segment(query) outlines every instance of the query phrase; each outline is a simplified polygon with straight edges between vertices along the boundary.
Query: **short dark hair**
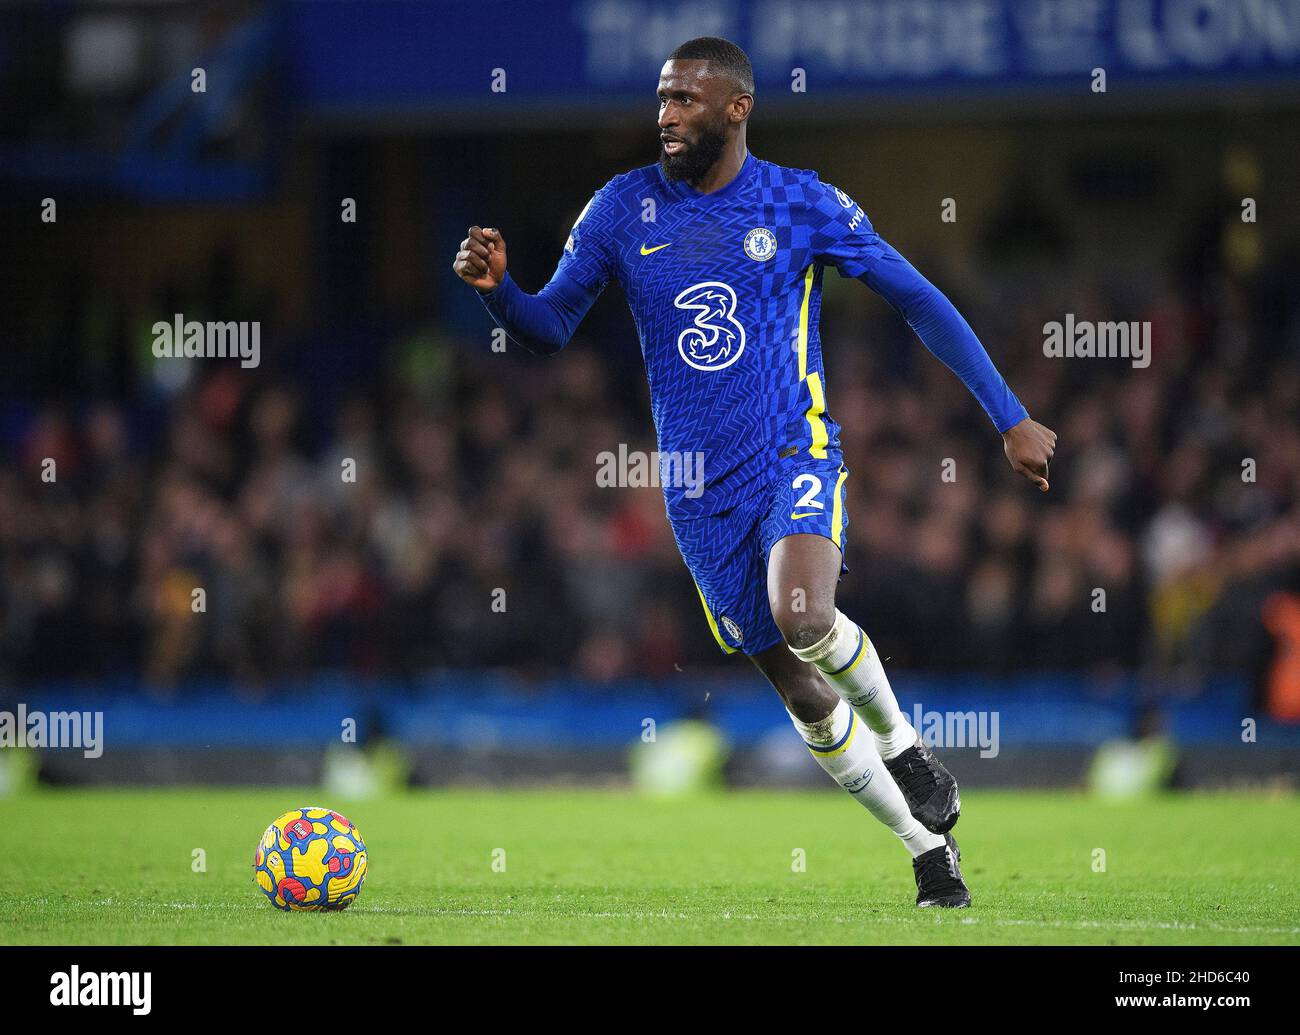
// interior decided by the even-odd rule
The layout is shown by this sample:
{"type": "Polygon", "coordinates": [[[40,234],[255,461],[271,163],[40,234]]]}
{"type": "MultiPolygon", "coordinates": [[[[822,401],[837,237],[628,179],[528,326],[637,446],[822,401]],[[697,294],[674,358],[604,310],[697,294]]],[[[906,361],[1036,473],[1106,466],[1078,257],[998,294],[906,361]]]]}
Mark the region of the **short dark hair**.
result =
{"type": "Polygon", "coordinates": [[[754,83],[751,63],[743,49],[731,41],[718,37],[699,37],[687,41],[676,48],[669,56],[669,60],[706,60],[714,74],[724,75],[731,80],[738,92],[754,94],[754,83]]]}

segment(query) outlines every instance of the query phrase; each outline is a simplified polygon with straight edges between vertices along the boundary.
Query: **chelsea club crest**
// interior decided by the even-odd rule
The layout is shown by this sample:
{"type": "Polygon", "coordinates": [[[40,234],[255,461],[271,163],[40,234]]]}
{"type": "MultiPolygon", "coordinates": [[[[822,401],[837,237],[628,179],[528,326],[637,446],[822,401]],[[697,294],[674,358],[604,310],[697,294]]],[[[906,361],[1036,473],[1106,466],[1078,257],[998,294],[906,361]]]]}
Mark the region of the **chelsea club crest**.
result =
{"type": "Polygon", "coordinates": [[[775,256],[777,245],[775,236],[769,229],[760,227],[749,230],[744,239],[744,250],[749,257],[756,261],[765,261],[775,256]]]}

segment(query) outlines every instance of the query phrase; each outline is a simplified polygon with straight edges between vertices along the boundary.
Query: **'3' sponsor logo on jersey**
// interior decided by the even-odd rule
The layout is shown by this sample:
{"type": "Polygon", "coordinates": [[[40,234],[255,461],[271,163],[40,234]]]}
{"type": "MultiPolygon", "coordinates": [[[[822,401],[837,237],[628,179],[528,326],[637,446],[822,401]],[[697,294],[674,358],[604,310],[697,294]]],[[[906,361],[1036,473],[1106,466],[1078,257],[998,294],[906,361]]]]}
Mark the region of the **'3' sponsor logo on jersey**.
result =
{"type": "Polygon", "coordinates": [[[743,326],[734,316],[737,300],[734,290],[726,283],[711,281],[696,284],[680,292],[673,301],[677,308],[695,312],[692,323],[678,337],[678,349],[683,359],[693,368],[706,371],[720,370],[730,365],[740,356],[745,344],[745,331],[743,326]]]}

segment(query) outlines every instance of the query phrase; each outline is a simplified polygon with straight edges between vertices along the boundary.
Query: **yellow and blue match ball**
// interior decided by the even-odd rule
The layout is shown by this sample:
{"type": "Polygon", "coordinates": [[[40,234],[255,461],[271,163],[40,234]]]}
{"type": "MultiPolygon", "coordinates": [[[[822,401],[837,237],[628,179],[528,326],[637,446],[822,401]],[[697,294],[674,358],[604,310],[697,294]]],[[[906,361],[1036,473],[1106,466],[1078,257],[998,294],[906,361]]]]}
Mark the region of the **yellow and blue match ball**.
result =
{"type": "Polygon", "coordinates": [[[294,809],[277,818],[266,830],[256,848],[253,862],[256,882],[272,904],[285,911],[341,910],[350,905],[359,894],[368,869],[366,847],[359,830],[348,818],[328,808],[309,806],[294,809]]]}

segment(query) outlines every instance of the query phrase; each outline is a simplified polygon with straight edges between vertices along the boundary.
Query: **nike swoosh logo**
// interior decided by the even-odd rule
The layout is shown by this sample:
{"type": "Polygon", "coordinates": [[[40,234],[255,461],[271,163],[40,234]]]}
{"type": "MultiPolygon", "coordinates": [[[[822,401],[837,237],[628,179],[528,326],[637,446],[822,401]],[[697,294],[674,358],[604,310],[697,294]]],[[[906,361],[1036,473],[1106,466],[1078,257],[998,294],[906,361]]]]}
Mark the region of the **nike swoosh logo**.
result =
{"type": "Polygon", "coordinates": [[[667,247],[673,242],[668,242],[668,243],[660,245],[647,249],[643,243],[640,248],[640,254],[644,256],[667,247]]]}
{"type": "Polygon", "coordinates": [[[814,516],[818,516],[818,512],[807,512],[802,514],[793,514],[792,512],[791,518],[795,520],[807,517],[814,516]]]}

